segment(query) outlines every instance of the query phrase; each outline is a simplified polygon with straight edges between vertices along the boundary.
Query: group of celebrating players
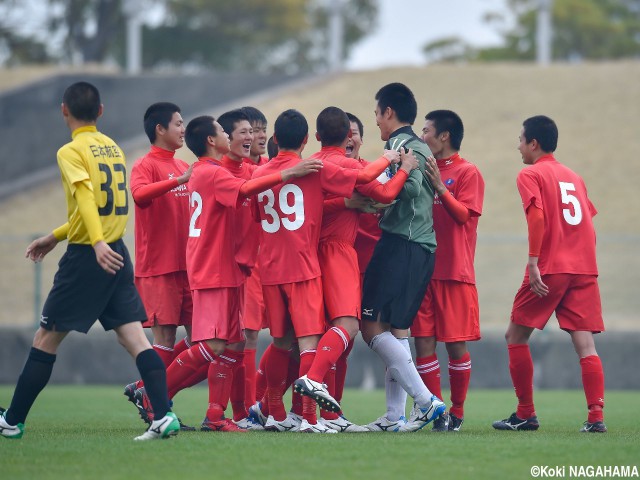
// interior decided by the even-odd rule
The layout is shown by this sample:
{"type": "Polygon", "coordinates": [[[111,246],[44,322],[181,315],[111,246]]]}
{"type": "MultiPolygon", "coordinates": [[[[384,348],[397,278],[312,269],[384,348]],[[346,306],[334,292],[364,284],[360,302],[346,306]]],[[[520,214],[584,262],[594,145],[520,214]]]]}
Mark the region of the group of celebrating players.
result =
{"type": "MultiPolygon", "coordinates": [[[[418,107],[411,89],[400,83],[387,84],[375,94],[375,119],[385,146],[382,157],[370,162],[359,157],[364,125],[358,118],[336,107],[326,107],[316,118],[316,135],[322,150],[309,156],[302,155],[310,133],[306,118],[293,108],[278,115],[269,140],[265,115],[253,107],[243,107],[220,115],[195,117],[185,126],[179,106],[164,101],[148,107],[143,126],[152,146],[132,167],[130,185],[135,207],[135,271],[121,240],[128,209],[124,156],[114,142],[94,129],[102,108],[96,88],[81,81],[65,91],[62,110],[74,140],[57,153],[69,209],[69,222],[29,246],[26,256],[38,262],[64,237],[83,254],[95,252],[94,269],[84,277],[73,276],[62,262],[43,312],[43,319],[9,409],[0,418],[0,435],[21,438],[28,409],[48,380],[57,347],[69,330],[87,331],[96,318],[115,332],[138,366],[142,378],[126,386],[125,393],[150,428],[136,440],[163,438],[194,428],[184,425],[169,408],[179,391],[207,380],[210,400],[200,430],[231,432],[258,430],[314,433],[418,431],[433,421],[433,431],[460,431],[472,365],[466,342],[480,340],[478,296],[475,283],[474,262],[478,220],[483,211],[484,181],[477,167],[459,156],[464,130],[460,116],[447,109],[426,114],[421,137],[412,130],[418,107]],[[363,427],[348,420],[341,408],[348,356],[358,331],[385,364],[386,413],[363,427]],[[448,410],[442,399],[436,342],[446,344],[452,405],[448,410]],[[267,327],[273,340],[256,365],[257,332],[267,327]],[[105,290],[88,298],[86,281],[102,276],[105,290]],[[185,143],[198,159],[191,166],[174,155],[185,143]],[[73,320],[66,319],[61,305],[67,298],[78,298],[73,320]],[[153,331],[153,344],[146,343],[139,322],[153,331]],[[100,110],[85,116],[79,106],[97,103],[100,110]],[[288,412],[282,397],[292,387],[292,406],[288,412]],[[183,325],[188,336],[176,343],[176,329],[183,325]],[[416,361],[412,359],[408,335],[415,337],[416,361]],[[415,405],[406,416],[407,394],[415,405]],[[231,402],[232,418],[224,417],[231,402]]],[[[568,330],[580,357],[589,413],[582,431],[603,432],[604,378],[591,333],[603,330],[595,262],[595,236],[591,219],[595,213],[581,178],[554,159],[558,128],[549,117],[537,116],[524,121],[519,149],[526,167],[517,178],[529,229],[529,265],[516,299],[507,335],[511,374],[518,399],[518,411],[492,425],[499,430],[535,430],[539,426],[533,403],[533,368],[527,342],[534,328],[543,328],[554,310],[562,328],[568,330]],[[566,249],[577,242],[584,247],[581,258],[566,249]]]]}

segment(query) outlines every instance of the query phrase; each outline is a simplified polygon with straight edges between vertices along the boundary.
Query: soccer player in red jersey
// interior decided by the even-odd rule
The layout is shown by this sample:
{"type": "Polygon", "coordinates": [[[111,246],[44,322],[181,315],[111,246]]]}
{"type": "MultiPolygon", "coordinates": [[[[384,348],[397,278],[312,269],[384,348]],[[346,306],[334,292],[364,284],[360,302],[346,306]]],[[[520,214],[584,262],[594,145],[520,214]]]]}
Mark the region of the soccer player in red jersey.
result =
{"type": "MultiPolygon", "coordinates": [[[[246,279],[243,304],[243,321],[245,329],[245,401],[249,407],[257,400],[256,389],[256,354],[259,331],[266,327],[266,316],[261,284],[259,267],[257,263],[251,269],[250,276],[246,279]]],[[[268,162],[266,154],[267,144],[267,119],[261,111],[254,107],[246,106],[241,109],[248,119],[252,127],[253,135],[249,158],[244,161],[258,167],[268,162]]],[[[260,231],[259,224],[257,227],[260,231]]]]}
{"type": "MultiPolygon", "coordinates": [[[[261,291],[261,285],[248,284],[251,278],[258,275],[255,270],[261,230],[252,213],[250,197],[245,197],[238,208],[235,216],[236,226],[236,261],[244,275],[244,281],[241,289],[240,310],[246,339],[247,323],[258,310],[262,298],[255,300],[247,298],[256,290],[261,291]],[[249,313],[246,307],[249,302],[249,313]]],[[[249,180],[256,167],[250,157],[254,142],[253,130],[249,118],[244,109],[236,109],[224,113],[218,117],[218,122],[224,131],[229,133],[229,152],[222,156],[221,164],[236,177],[249,180]]],[[[248,420],[247,408],[252,405],[255,398],[255,345],[247,368],[246,340],[242,344],[242,351],[238,351],[242,358],[242,362],[234,373],[230,399],[233,411],[233,421],[242,428],[252,428],[257,426],[248,420]]],[[[252,332],[256,329],[253,322],[250,325],[252,332]]],[[[257,341],[257,330],[253,338],[257,341]]]]}
{"type": "Polygon", "coordinates": [[[189,235],[186,254],[187,268],[193,299],[192,340],[198,343],[178,356],[166,371],[169,390],[172,394],[196,382],[200,371],[205,365],[208,369],[209,405],[201,430],[206,431],[239,431],[239,426],[223,417],[230,397],[232,377],[242,361],[242,348],[244,339],[240,314],[240,287],[245,279],[235,257],[238,235],[236,218],[238,209],[247,197],[294,178],[316,172],[322,167],[321,162],[314,160],[303,161],[291,168],[257,179],[247,180],[236,177],[222,166],[222,157],[229,152],[229,137],[219,124],[210,115],[194,118],[187,126],[185,136],[187,145],[198,158],[189,181],[190,209],[189,235]]]}
{"type": "MultiPolygon", "coordinates": [[[[314,387],[309,381],[321,384],[326,379],[330,394],[335,393],[335,373],[334,366],[343,355],[348,354],[349,347],[359,330],[361,291],[357,255],[353,246],[357,232],[360,210],[346,207],[346,200],[341,196],[328,195],[323,213],[318,252],[328,330],[319,341],[315,357],[307,375],[295,382],[296,388],[305,395],[314,387]],[[337,205],[326,208],[332,201],[337,205]]],[[[350,122],[346,114],[339,108],[327,107],[318,116],[316,124],[317,131],[316,136],[322,146],[322,150],[312,156],[326,163],[330,162],[344,168],[362,169],[365,165],[345,155],[345,149],[351,134],[350,122]]],[[[412,155],[402,155],[403,162],[398,175],[384,185],[376,180],[370,184],[359,186],[360,191],[380,202],[389,203],[397,196],[413,168],[417,168],[417,162],[412,155]]],[[[350,422],[342,415],[333,412],[323,413],[322,424],[339,432],[364,432],[368,430],[350,422]]]]}
{"type": "Polygon", "coordinates": [[[533,402],[533,364],[528,343],[534,328],[543,329],[554,310],[561,329],[569,333],[579,359],[589,415],[580,432],[603,433],[607,431],[603,419],[604,397],[604,376],[601,361],[596,351],[593,334],[604,331],[601,306],[596,258],[596,236],[592,218],[597,212],[587,195],[587,190],[583,179],[569,168],[557,161],[553,154],[557,147],[558,130],[554,120],[541,115],[525,119],[520,135],[519,149],[525,166],[518,175],[517,184],[527,221],[529,237],[529,256],[523,282],[515,296],[510,323],[505,336],[508,346],[510,372],[518,401],[517,410],[509,418],[492,423],[497,430],[537,430],[539,426],[533,402]]]}
{"type": "MultiPolygon", "coordinates": [[[[153,347],[168,367],[174,357],[190,346],[187,339],[181,340],[176,352],[174,348],[177,327],[183,325],[189,334],[191,326],[192,306],[191,293],[187,277],[185,256],[189,216],[188,193],[186,184],[191,174],[191,169],[187,163],[174,157],[175,151],[184,145],[184,124],[179,106],[168,102],[160,102],[149,106],[144,115],[144,128],[151,145],[149,152],[135,162],[131,172],[131,190],[135,205],[135,283],[145,306],[148,320],[142,325],[153,330],[153,347]]],[[[140,393],[135,391],[143,386],[140,380],[126,386],[125,394],[136,406],[143,407],[140,393]]],[[[144,408],[139,408],[140,414],[147,422],[151,421],[144,408]]]]}
{"type": "Polygon", "coordinates": [[[428,157],[425,170],[436,191],[433,209],[433,220],[438,242],[437,261],[422,304],[411,328],[411,334],[415,338],[416,356],[416,367],[426,386],[441,399],[440,367],[436,353],[436,342],[444,342],[449,356],[449,372],[452,405],[449,414],[444,414],[434,421],[432,431],[459,431],[464,417],[464,406],[471,373],[471,361],[466,342],[480,340],[478,293],[476,288],[474,264],[478,219],[482,212],[484,193],[484,180],[477,167],[460,156],[459,152],[464,133],[463,122],[457,114],[449,110],[436,110],[427,114],[422,132],[422,138],[432,151],[433,157],[428,157]]]}
{"type": "MultiPolygon", "coordinates": [[[[258,212],[264,234],[259,254],[262,270],[263,292],[271,334],[274,339],[266,369],[269,416],[264,429],[278,431],[290,430],[296,426],[288,421],[282,400],[282,386],[286,381],[287,368],[293,335],[298,338],[300,353],[300,375],[304,376],[312,363],[319,338],[324,332],[324,318],[321,275],[317,254],[324,198],[326,192],[349,198],[356,184],[372,182],[391,162],[398,162],[398,152],[387,152],[385,157],[360,170],[342,168],[328,161],[318,175],[313,175],[261,192],[257,197],[258,212]]],[[[303,115],[295,110],[287,110],[278,117],[275,124],[274,138],[280,149],[278,156],[256,170],[253,178],[260,178],[300,163],[300,155],[308,139],[308,124],[303,115]]],[[[335,432],[317,422],[315,402],[306,397],[300,431],[324,433],[335,432]]],[[[339,406],[321,383],[313,382],[312,387],[325,408],[338,410],[339,406]]]]}

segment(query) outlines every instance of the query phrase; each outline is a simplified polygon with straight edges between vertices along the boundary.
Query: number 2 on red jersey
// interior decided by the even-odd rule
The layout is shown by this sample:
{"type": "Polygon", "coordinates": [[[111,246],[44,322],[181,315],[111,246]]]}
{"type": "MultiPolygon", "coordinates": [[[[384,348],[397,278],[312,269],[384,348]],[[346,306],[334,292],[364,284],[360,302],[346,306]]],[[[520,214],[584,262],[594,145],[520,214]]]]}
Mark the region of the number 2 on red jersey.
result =
{"type": "Polygon", "coordinates": [[[282,227],[290,231],[294,231],[300,228],[304,223],[305,218],[304,207],[304,199],[302,190],[298,185],[292,184],[286,184],[279,190],[277,201],[277,207],[284,216],[280,217],[278,210],[276,208],[276,199],[274,191],[270,189],[259,193],[257,197],[266,217],[261,220],[261,226],[266,233],[275,233],[282,227]]]}

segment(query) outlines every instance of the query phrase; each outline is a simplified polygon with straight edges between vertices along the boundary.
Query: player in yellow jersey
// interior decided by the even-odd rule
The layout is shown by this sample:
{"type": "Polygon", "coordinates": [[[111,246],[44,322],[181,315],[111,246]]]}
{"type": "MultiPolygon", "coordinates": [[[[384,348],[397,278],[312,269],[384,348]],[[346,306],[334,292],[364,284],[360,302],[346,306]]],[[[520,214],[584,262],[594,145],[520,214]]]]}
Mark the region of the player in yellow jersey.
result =
{"type": "Polygon", "coordinates": [[[141,324],[146,318],[144,308],[133,282],[133,268],[126,246],[122,240],[129,212],[125,159],[121,149],[112,139],[97,131],[96,124],[103,111],[99,93],[95,86],[85,82],[79,82],[68,87],[63,96],[62,113],[73,140],[58,150],[57,159],[66,196],[68,222],[47,235],[32,242],[27,248],[26,257],[37,263],[62,240],[68,238],[68,246],[54,279],[54,284],[44,305],[39,328],[36,333],[27,361],[18,380],[10,407],[0,415],[0,436],[17,439],[22,437],[26,418],[32,405],[49,380],[59,345],[71,330],[87,333],[97,318],[106,330],[115,330],[118,340],[134,358],[157,418],[145,433],[134,440],[149,440],[170,437],[179,431],[179,422],[169,407],[164,364],[145,336],[141,324]]]}

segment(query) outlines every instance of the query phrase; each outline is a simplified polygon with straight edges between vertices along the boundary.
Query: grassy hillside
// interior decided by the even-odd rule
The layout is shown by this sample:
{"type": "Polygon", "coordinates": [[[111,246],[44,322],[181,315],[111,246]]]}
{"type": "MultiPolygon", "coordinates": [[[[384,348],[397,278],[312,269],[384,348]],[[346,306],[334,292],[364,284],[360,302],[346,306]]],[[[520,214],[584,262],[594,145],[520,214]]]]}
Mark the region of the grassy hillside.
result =
{"type": "MultiPolygon", "coordinates": [[[[482,321],[486,328],[503,328],[507,321],[513,296],[521,280],[526,260],[526,229],[519,198],[515,186],[515,178],[522,165],[517,146],[522,120],[530,115],[545,114],[555,118],[561,132],[557,158],[582,174],[589,188],[590,196],[599,211],[596,221],[599,237],[599,257],[603,303],[609,328],[634,328],[637,323],[640,300],[634,284],[640,265],[636,247],[640,242],[640,215],[635,207],[639,203],[640,163],[635,160],[640,144],[637,128],[640,115],[640,62],[571,65],[556,65],[543,69],[527,64],[439,66],[347,73],[312,87],[290,89],[285,94],[253,102],[272,121],[285,108],[297,108],[306,115],[313,133],[316,114],[327,105],[338,106],[359,116],[365,125],[363,156],[374,159],[380,152],[382,143],[374,120],[375,94],[380,86],[395,81],[406,83],[415,93],[419,103],[419,115],[414,129],[419,132],[425,114],[431,109],[446,108],[458,111],[465,123],[466,135],[462,145],[462,155],[479,166],[486,180],[486,194],[476,261],[482,321]]],[[[0,215],[3,273],[0,281],[3,310],[0,314],[0,324],[33,321],[33,267],[21,258],[27,243],[24,237],[38,231],[48,231],[64,221],[64,202],[59,182],[53,183],[3,201],[0,215]]],[[[57,258],[55,254],[45,262],[43,295],[48,291],[57,258]]],[[[319,148],[314,139],[304,152],[309,155],[319,148]]],[[[142,151],[129,151],[128,157],[133,160],[142,151]]],[[[187,120],[199,112],[183,112],[187,120]]],[[[183,159],[193,159],[189,153],[183,153],[183,159]]]]}

